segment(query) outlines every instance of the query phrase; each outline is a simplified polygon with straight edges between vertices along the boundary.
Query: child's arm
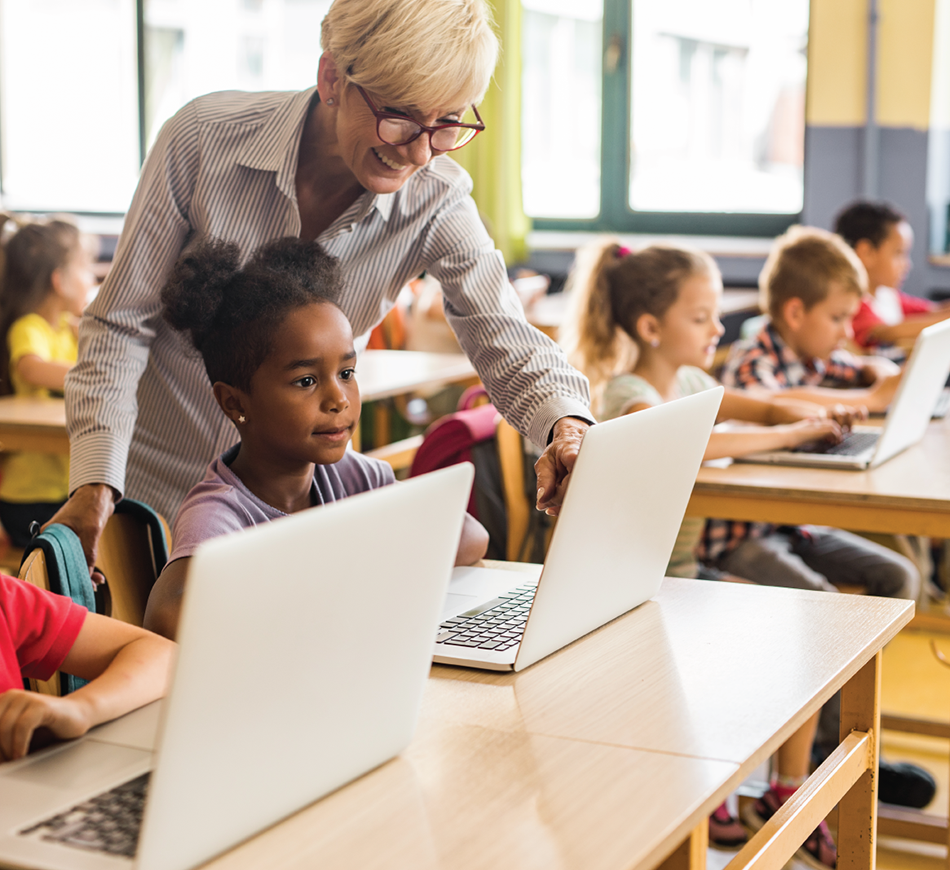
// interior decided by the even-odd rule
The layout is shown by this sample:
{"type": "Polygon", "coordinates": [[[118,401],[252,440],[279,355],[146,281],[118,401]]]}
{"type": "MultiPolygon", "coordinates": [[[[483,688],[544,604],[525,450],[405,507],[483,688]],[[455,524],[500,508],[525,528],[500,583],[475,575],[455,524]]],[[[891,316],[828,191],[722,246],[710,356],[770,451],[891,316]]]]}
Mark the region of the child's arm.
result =
{"type": "Polygon", "coordinates": [[[870,386],[885,378],[900,374],[901,369],[895,362],[884,357],[869,355],[871,356],[861,356],[857,358],[861,365],[861,374],[866,385],[870,386]]]}
{"type": "MultiPolygon", "coordinates": [[[[825,417],[805,419],[797,422],[779,425],[753,425],[729,431],[712,431],[704,455],[704,461],[746,455],[760,451],[791,448],[811,441],[818,441],[826,438],[841,440],[841,427],[835,419],[825,417]]],[[[640,403],[630,407],[624,414],[634,413],[653,406],[645,403],[640,403]]]]}
{"type": "Polygon", "coordinates": [[[732,457],[743,456],[763,451],[785,449],[789,449],[805,443],[830,439],[836,441],[841,440],[841,427],[833,418],[804,419],[795,423],[767,426],[751,425],[739,429],[724,431],[713,431],[710,436],[703,461],[732,457]]]}
{"type": "Polygon", "coordinates": [[[191,557],[184,557],[168,563],[155,583],[149,595],[144,618],[144,625],[146,629],[173,640],[176,638],[183,594],[187,578],[187,573],[191,557]]]}
{"type": "Polygon", "coordinates": [[[849,429],[854,423],[867,418],[866,409],[839,403],[829,407],[810,401],[787,397],[786,393],[765,393],[757,395],[733,388],[726,388],[717,421],[733,419],[770,426],[797,422],[805,419],[831,417],[844,429],[849,429]]]}
{"type": "Polygon", "coordinates": [[[875,324],[869,328],[868,333],[873,343],[880,343],[895,344],[915,339],[924,328],[947,319],[950,315],[950,308],[941,308],[934,311],[908,315],[902,322],[892,325],[883,323],[875,324]]]}
{"type": "Polygon", "coordinates": [[[483,558],[486,554],[489,542],[489,536],[487,530],[476,519],[466,512],[464,518],[460,541],[455,562],[456,566],[473,564],[483,558]]]}
{"type": "Polygon", "coordinates": [[[867,388],[836,388],[803,386],[787,388],[781,392],[784,397],[812,402],[830,407],[844,403],[851,406],[862,406],[872,413],[885,411],[892,399],[900,382],[901,374],[896,374],[879,380],[867,388]]]}
{"type": "Polygon", "coordinates": [[[26,383],[34,387],[42,387],[63,393],[66,374],[72,368],[72,363],[58,362],[45,360],[36,355],[30,354],[19,358],[16,363],[16,371],[19,377],[26,383]]]}
{"type": "Polygon", "coordinates": [[[35,730],[44,726],[60,739],[79,737],[95,725],[108,721],[161,697],[165,692],[175,644],[136,626],[91,613],[86,615],[81,631],[60,668],[64,671],[92,682],[63,698],[18,690],[12,690],[0,695],[0,762],[25,756],[35,730]]]}

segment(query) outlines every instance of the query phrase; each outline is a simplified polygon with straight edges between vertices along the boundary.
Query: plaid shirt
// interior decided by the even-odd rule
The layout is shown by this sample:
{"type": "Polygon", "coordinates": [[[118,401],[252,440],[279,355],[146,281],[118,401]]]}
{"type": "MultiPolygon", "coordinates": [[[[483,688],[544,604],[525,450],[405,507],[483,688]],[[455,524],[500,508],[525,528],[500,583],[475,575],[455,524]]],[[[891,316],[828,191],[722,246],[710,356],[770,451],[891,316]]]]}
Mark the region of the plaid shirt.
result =
{"type": "MultiPolygon", "coordinates": [[[[727,359],[720,379],[725,386],[744,388],[758,386],[773,391],[799,386],[856,387],[863,385],[863,371],[859,360],[846,350],[836,349],[827,361],[819,359],[803,360],[785,343],[770,322],[754,338],[735,343],[727,359]]],[[[710,519],[706,524],[699,548],[699,558],[708,562],[714,562],[732,551],[744,540],[763,536],[772,532],[775,527],[769,524],[710,519]]]]}

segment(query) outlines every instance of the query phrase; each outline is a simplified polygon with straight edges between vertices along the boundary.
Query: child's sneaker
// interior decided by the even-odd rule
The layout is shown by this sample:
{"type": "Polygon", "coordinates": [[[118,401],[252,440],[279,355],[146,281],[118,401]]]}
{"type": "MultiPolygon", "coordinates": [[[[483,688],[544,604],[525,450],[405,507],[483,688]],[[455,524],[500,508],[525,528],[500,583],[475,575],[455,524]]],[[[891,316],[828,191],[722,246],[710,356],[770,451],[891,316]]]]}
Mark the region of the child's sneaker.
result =
{"type": "Polygon", "coordinates": [[[715,848],[728,849],[738,849],[748,841],[748,835],[746,829],[729,811],[724,801],[709,817],[709,844],[715,848]]]}
{"type": "MultiPolygon", "coordinates": [[[[796,853],[796,857],[815,870],[825,870],[836,867],[836,847],[826,824],[823,820],[796,853]]],[[[743,821],[753,830],[758,831],[794,792],[794,789],[789,789],[773,784],[763,796],[745,807],[742,814],[743,821]]]]}

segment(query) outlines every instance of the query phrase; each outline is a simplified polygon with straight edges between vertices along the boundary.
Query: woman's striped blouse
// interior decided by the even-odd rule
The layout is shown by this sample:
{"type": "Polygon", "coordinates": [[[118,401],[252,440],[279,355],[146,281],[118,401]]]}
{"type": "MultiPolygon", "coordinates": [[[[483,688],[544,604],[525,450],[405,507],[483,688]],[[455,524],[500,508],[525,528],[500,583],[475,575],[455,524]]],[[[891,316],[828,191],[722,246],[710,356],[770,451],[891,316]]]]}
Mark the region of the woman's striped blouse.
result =
{"type": "MultiPolygon", "coordinates": [[[[236,440],[236,432],[216,404],[200,359],[161,318],[160,290],[174,262],[191,241],[206,234],[238,243],[245,257],[268,239],[301,233],[295,186],[298,144],[314,90],[296,93],[216,93],[192,101],[166,123],[146,161],[109,275],[81,324],[79,362],[67,378],[66,397],[71,453],[70,492],[87,483],[105,483],[172,518],[188,489],[200,480],[208,463],[236,440]]],[[[426,270],[443,284],[449,321],[499,409],[512,424],[533,441],[544,444],[556,419],[570,415],[590,420],[587,380],[568,365],[558,346],[526,323],[519,303],[506,278],[505,265],[477,216],[468,175],[446,156],[438,156],[408,179],[396,194],[364,194],[318,238],[327,251],[340,260],[345,284],[342,306],[357,336],[364,336],[386,314],[404,283],[426,270]]]]}

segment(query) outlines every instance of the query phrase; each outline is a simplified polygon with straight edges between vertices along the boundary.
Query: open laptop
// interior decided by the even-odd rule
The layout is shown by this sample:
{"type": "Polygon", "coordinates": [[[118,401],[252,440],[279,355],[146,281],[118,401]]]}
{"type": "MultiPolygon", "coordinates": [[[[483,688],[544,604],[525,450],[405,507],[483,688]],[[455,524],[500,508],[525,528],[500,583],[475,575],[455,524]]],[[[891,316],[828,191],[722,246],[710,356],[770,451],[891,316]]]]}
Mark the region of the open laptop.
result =
{"type": "Polygon", "coordinates": [[[905,367],[901,382],[881,427],[857,426],[838,444],[828,442],[807,444],[791,450],[766,451],[736,458],[736,462],[747,462],[860,470],[876,467],[919,441],[923,437],[950,371],[950,319],[928,327],[921,331],[905,367]]]}
{"type": "Polygon", "coordinates": [[[211,541],[198,549],[191,564],[179,634],[180,649],[168,698],[94,730],[83,737],[0,767],[0,865],[21,868],[180,870],[196,866],[397,755],[411,739],[430,666],[432,629],[437,625],[457,547],[474,469],[465,463],[211,541]],[[81,820],[89,808],[104,814],[106,805],[121,807],[111,828],[89,827],[81,820]],[[384,657],[366,639],[384,636],[388,645],[384,657]],[[145,802],[140,838],[136,817],[145,802]]]}
{"type": "Polygon", "coordinates": [[[724,392],[721,387],[596,425],[584,437],[544,564],[532,574],[485,568],[455,568],[434,652],[435,662],[494,670],[521,670],[655,596],[663,578],[724,392]]]}

